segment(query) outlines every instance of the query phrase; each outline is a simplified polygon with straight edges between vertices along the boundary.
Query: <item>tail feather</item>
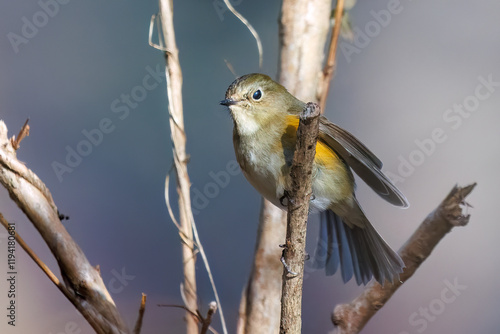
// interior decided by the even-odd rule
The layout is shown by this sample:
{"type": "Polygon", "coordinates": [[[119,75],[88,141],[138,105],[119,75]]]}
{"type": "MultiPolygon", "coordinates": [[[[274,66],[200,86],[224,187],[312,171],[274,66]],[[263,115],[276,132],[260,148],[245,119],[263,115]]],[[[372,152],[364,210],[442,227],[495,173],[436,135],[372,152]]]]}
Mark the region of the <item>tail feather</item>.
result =
{"type": "Polygon", "coordinates": [[[330,209],[321,213],[320,234],[314,258],[314,266],[318,268],[325,268],[326,275],[333,275],[340,266],[344,283],[348,281],[354,276],[358,285],[363,284],[367,284],[373,276],[380,284],[384,284],[385,280],[392,282],[399,278],[399,274],[404,269],[404,264],[399,255],[391,249],[368,221],[361,227],[357,225],[349,226],[343,222],[341,218],[330,209]]]}
{"type": "Polygon", "coordinates": [[[345,230],[345,224],[343,224],[339,217],[336,217],[334,224],[329,224],[336,232],[337,239],[332,239],[333,243],[339,243],[340,259],[340,263],[342,275],[344,281],[350,280],[354,273],[356,265],[353,259],[355,256],[355,254],[351,253],[351,249],[349,246],[350,244],[348,239],[348,235],[345,230]]]}

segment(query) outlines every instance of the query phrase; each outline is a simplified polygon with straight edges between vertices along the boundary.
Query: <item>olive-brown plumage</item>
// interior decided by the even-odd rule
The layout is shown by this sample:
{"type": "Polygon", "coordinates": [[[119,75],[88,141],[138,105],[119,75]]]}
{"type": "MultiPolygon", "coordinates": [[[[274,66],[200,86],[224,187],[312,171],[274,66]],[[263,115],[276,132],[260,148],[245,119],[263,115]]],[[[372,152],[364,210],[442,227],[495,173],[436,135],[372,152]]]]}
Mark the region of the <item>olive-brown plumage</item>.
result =
{"type": "MultiPolygon", "coordinates": [[[[399,256],[389,247],[372,226],[361,209],[354,195],[355,184],[351,168],[378,194],[389,202],[397,206],[408,207],[408,202],[404,196],[381,171],[382,164],[378,158],[351,134],[329,121],[325,117],[321,117],[320,122],[319,135],[313,167],[313,176],[312,185],[313,195],[310,206],[312,212],[320,212],[321,218],[320,236],[314,260],[317,267],[325,267],[327,274],[334,274],[340,265],[344,282],[355,276],[357,284],[366,283],[374,276],[382,285],[386,279],[392,282],[399,277],[404,265],[399,256]]],[[[289,185],[290,169],[295,145],[299,114],[306,104],[294,97],[282,86],[264,74],[248,74],[237,79],[230,85],[221,104],[228,106],[234,123],[233,140],[237,160],[247,180],[267,199],[277,206],[284,208],[279,202],[289,185]]]]}

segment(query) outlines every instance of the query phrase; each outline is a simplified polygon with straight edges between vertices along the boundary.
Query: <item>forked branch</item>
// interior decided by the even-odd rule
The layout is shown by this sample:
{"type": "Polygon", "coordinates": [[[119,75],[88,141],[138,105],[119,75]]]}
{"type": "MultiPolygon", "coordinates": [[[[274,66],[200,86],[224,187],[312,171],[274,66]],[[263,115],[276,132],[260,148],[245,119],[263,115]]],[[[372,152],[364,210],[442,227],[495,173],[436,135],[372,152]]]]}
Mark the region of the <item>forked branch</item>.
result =
{"type": "Polygon", "coordinates": [[[8,191],[11,198],[28,217],[40,234],[57,260],[64,283],[64,288],[52,278],[52,280],[87,320],[97,333],[129,333],[129,332],[102,280],[99,271],[90,264],[82,250],[71,237],[60,221],[58,212],[49,190],[41,180],[16,157],[16,148],[12,145],[18,143],[20,139],[11,141],[7,136],[7,128],[4,122],[0,120],[0,182],[8,191]]]}
{"type": "Polygon", "coordinates": [[[469,206],[465,201],[465,197],[474,189],[476,183],[463,187],[455,186],[448,195],[435,210],[430,213],[399,251],[400,255],[406,266],[400,277],[400,281],[393,284],[386,283],[383,287],[377,282],[370,283],[361,294],[350,303],[335,306],[332,316],[332,320],[337,329],[336,334],[352,334],[359,333],[370,319],[384,305],[400,286],[412,276],[421,264],[425,261],[442,238],[456,226],[465,226],[468,222],[471,215],[463,213],[463,209],[469,206]]]}

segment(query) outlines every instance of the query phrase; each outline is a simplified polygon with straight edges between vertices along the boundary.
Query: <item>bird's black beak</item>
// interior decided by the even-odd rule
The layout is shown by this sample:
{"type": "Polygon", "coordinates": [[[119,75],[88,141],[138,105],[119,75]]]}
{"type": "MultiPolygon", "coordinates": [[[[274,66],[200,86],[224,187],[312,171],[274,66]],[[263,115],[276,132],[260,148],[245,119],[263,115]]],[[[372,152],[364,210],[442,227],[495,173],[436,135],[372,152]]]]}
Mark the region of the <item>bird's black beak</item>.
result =
{"type": "Polygon", "coordinates": [[[237,104],[237,101],[234,100],[229,98],[230,99],[225,99],[221,101],[220,102],[221,105],[224,105],[229,107],[229,106],[237,104]]]}

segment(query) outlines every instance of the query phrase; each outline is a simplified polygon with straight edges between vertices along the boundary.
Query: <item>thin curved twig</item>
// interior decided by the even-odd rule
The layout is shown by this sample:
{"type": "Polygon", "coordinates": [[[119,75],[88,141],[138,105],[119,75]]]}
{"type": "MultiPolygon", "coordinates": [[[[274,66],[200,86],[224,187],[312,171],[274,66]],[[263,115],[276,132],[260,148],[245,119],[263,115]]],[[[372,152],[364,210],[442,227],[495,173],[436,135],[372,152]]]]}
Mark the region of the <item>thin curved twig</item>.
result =
{"type": "Polygon", "coordinates": [[[253,27],[244,16],[239,13],[232,5],[229,1],[230,0],[223,0],[228,9],[247,27],[255,39],[256,40],[259,56],[259,68],[262,68],[263,58],[263,49],[260,37],[259,35],[253,27]]]}
{"type": "MultiPolygon", "coordinates": [[[[186,301],[186,308],[192,310],[196,309],[197,305],[195,267],[194,262],[197,250],[201,254],[218,306],[223,332],[227,334],[227,330],[220,301],[207,258],[199,237],[191,207],[190,188],[190,182],[187,168],[188,156],[185,149],[186,145],[186,136],[184,128],[182,97],[182,73],[178,57],[173,20],[173,5],[171,0],[160,0],[160,9],[163,47],[169,51],[165,53],[167,71],[166,69],[167,92],[169,104],[168,108],[170,120],[171,134],[173,145],[174,166],[177,177],[177,188],[179,196],[179,209],[180,221],[177,225],[181,227],[183,244],[184,282],[184,297],[186,301]]],[[[189,319],[187,333],[192,333],[198,330],[193,322],[189,319]]],[[[167,196],[168,189],[164,192],[167,196]]]]}

